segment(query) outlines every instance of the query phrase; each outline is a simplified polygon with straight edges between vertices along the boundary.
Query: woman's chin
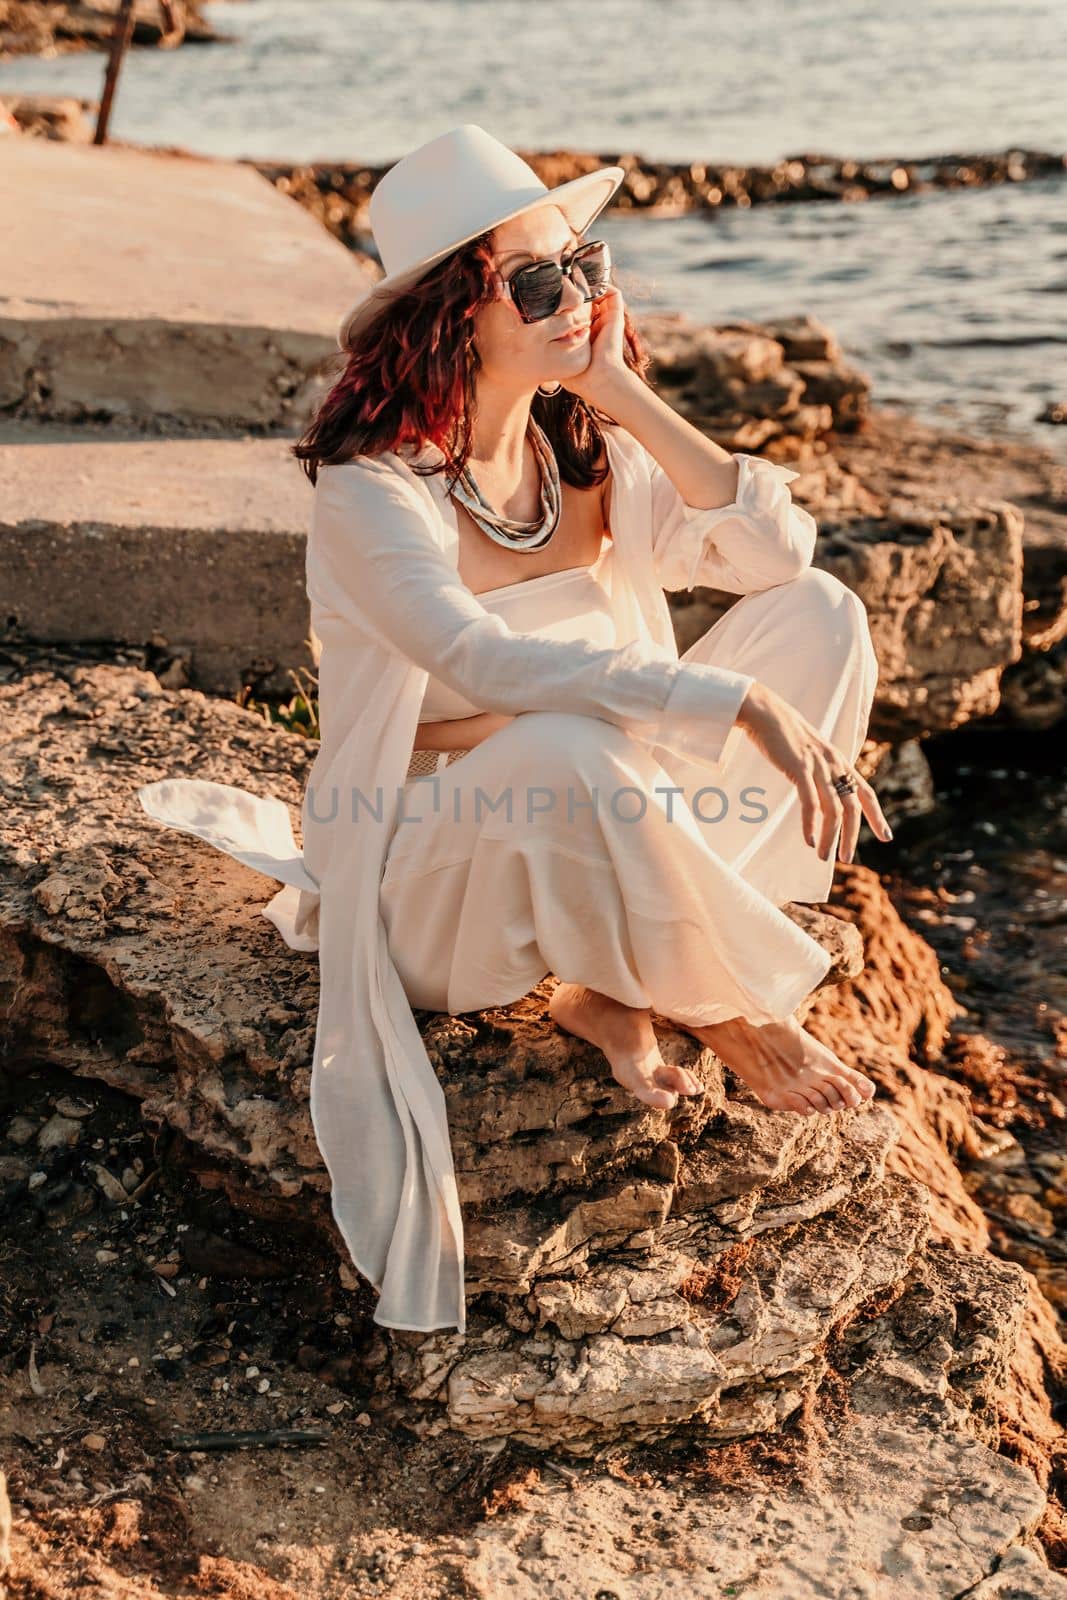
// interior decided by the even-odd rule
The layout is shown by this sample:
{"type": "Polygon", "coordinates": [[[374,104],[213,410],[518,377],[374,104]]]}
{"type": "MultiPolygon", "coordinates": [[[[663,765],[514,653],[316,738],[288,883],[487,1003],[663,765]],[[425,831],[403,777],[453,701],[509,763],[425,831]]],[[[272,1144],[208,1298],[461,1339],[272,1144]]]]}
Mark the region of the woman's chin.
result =
{"type": "Polygon", "coordinates": [[[589,343],[583,343],[569,352],[562,350],[557,358],[557,371],[541,381],[550,382],[577,376],[588,368],[591,358],[589,343]]]}

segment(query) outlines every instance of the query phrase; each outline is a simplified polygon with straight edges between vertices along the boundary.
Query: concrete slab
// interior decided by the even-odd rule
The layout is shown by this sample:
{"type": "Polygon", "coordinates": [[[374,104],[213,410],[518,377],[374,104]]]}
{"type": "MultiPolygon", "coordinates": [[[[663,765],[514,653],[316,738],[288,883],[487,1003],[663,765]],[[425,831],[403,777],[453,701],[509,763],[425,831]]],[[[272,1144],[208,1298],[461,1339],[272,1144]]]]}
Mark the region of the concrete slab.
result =
{"type": "Polygon", "coordinates": [[[95,425],[70,426],[10,422],[0,425],[0,637],[58,643],[101,641],[164,645],[185,662],[188,682],[205,690],[232,695],[247,681],[261,680],[264,689],[291,690],[290,669],[313,666],[304,572],[306,532],[313,492],[283,437],[152,439],[95,425]]]}
{"type": "Polygon", "coordinates": [[[0,408],[69,420],[96,415],[172,417],[281,427],[300,417],[313,369],[336,352],[335,330],[345,309],[369,287],[366,268],[300,206],[279,192],[249,165],[171,154],[13,137],[0,141],[0,215],[4,220],[4,269],[0,284],[0,408]]]}

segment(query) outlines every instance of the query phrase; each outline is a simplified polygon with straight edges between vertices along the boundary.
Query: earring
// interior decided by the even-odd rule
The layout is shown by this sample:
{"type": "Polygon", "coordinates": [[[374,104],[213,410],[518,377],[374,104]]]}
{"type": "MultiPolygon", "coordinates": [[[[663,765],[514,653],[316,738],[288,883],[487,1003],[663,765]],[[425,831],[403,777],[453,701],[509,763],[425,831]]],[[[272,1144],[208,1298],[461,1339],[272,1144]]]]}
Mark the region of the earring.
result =
{"type": "Polygon", "coordinates": [[[542,384],[537,385],[537,392],[547,397],[554,396],[560,392],[562,385],[560,381],[556,381],[553,385],[547,388],[542,384]]]}

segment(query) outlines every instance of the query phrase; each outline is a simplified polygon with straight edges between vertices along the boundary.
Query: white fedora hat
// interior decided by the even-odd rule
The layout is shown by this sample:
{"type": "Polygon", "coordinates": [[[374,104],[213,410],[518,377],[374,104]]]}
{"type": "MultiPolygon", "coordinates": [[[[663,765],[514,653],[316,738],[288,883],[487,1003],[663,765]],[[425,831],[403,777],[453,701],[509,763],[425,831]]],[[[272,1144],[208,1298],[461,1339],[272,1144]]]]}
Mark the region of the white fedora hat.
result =
{"type": "Polygon", "coordinates": [[[526,162],[478,125],[466,122],[415,149],[390,168],[373,189],[369,203],[369,221],[385,274],[346,314],[340,325],[337,341],[343,350],[354,333],[383,309],[391,293],[411,287],[426,271],[452,251],[507,220],[546,203],[558,206],[576,232],[584,233],[615,194],[625,174],[620,166],[607,166],[549,189],[526,162]]]}

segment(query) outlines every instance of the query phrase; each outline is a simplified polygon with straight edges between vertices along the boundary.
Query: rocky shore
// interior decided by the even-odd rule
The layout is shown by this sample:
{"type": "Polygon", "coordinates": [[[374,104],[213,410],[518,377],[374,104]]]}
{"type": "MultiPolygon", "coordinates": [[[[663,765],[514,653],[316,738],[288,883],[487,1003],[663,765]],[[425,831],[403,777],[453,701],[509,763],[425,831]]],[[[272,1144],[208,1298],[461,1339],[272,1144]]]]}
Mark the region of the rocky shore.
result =
{"type": "MultiPolygon", "coordinates": [[[[120,0],[0,0],[0,62],[22,56],[54,57],[91,49],[108,49],[120,0]]],[[[205,19],[197,0],[171,0],[175,21],[175,31],[167,34],[160,7],[155,0],[135,0],[132,46],[173,48],[181,44],[228,42],[229,36],[217,32],[205,19]]]]}
{"type": "MultiPolygon", "coordinates": [[[[833,953],[826,981],[802,1008],[804,1022],[879,1086],[859,1110],[805,1121],[767,1111],[712,1053],[660,1022],[663,1046],[703,1078],[701,1101],[652,1112],[624,1096],[595,1052],[545,1022],[552,978],[514,1007],[461,1017],[418,1015],[447,1102],[469,1250],[470,1327],[466,1338],[381,1330],[372,1291],[351,1269],[332,1220],[307,1106],[318,963],[283,946],[260,912],[276,885],[144,816],[135,789],[159,776],[188,773],[279,797],[296,821],[314,728],[283,685],[304,663],[268,607],[246,604],[261,584],[287,595],[300,579],[300,539],[242,494],[219,517],[208,462],[226,479],[291,435],[294,393],[304,405],[328,368],[328,333],[235,324],[228,356],[211,334],[213,385],[197,384],[196,283],[159,350],[147,401],[139,395],[121,311],[69,304],[25,335],[34,361],[6,368],[0,555],[11,591],[0,638],[0,1198],[8,1234],[0,1337],[0,1568],[9,1495],[12,1596],[64,1600],[88,1584],[131,1600],[745,1595],[767,1600],[1062,1600],[1067,1593],[1063,1217],[1067,1206],[1067,839],[1061,763],[1034,763],[1035,733],[1062,749],[1067,634],[1067,471],[1038,448],[936,432],[881,411],[830,330],[810,318],[708,327],[650,317],[643,330],[658,390],[721,443],[788,461],[800,473],[791,488],[820,522],[817,561],[865,598],[880,661],[877,704],[862,762],[898,835],[891,853],[840,867],[826,906],[785,908],[833,953]],[[225,360],[289,350],[273,414],[225,439],[225,360]],[[97,376],[75,360],[81,317],[117,330],[114,361],[97,376]],[[218,611],[189,601],[193,573],[237,576],[218,611]]],[[[732,598],[703,589],[671,598],[680,645],[732,598]]]]}
{"type": "MultiPolygon", "coordinates": [[[[668,217],[694,212],[777,203],[818,202],[853,203],[931,191],[1023,182],[1034,178],[1067,175],[1067,152],[1014,149],[1008,151],[951,153],[918,161],[893,158],[864,160],[819,153],[796,153],[770,166],[653,162],[633,152],[519,151],[547,185],[553,186],[608,164],[620,165],[627,173],[612,203],[612,210],[668,217]]],[[[294,164],[260,160],[253,163],[266,179],[308,208],[338,237],[355,248],[366,248],[368,227],[366,209],[372,189],[389,166],[331,162],[294,164]]]]}

